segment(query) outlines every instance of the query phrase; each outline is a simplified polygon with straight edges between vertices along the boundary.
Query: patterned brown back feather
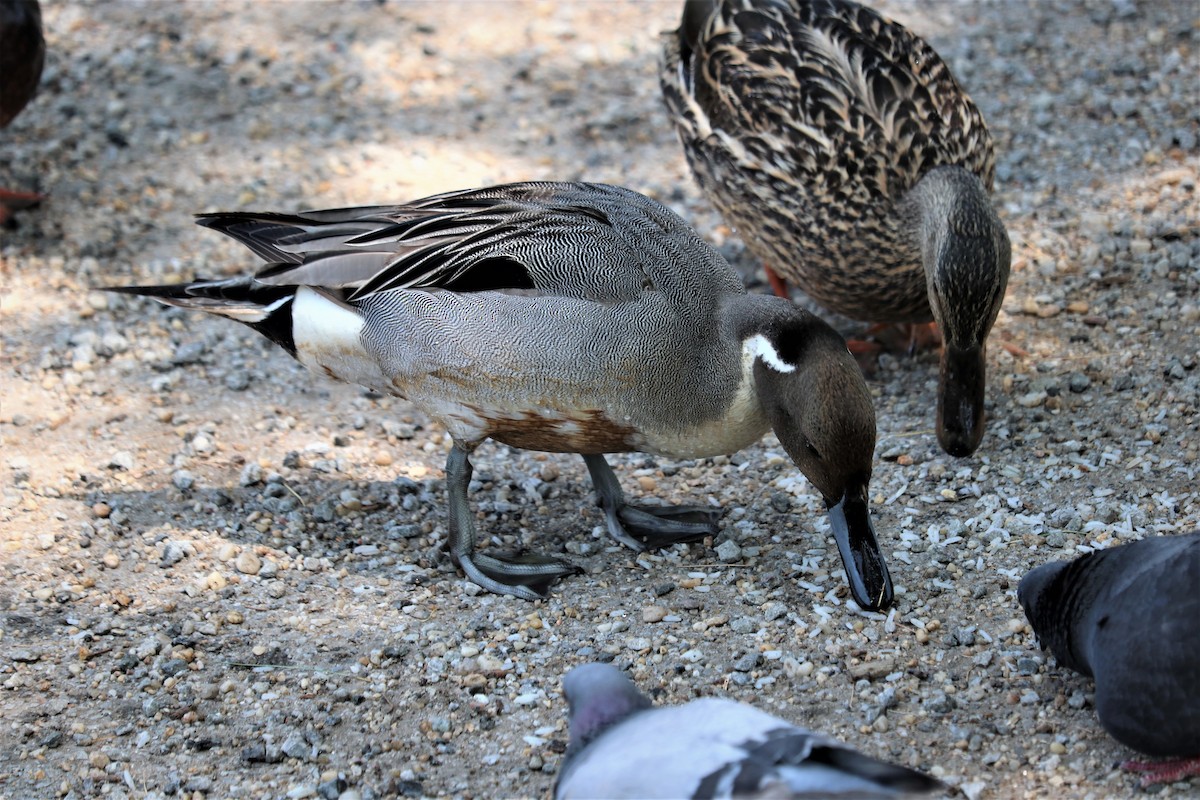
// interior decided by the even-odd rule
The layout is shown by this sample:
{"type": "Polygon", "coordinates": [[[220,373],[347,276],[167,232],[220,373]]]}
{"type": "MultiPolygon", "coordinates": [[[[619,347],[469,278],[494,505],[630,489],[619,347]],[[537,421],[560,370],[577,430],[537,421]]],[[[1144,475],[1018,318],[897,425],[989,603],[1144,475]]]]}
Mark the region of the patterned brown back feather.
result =
{"type": "Polygon", "coordinates": [[[743,232],[752,251],[827,307],[849,316],[880,321],[919,321],[932,319],[917,241],[897,216],[897,204],[924,174],[938,166],[958,165],[977,175],[989,191],[994,177],[994,147],[981,113],[934,50],[912,32],[862,6],[842,0],[726,0],[716,4],[697,41],[681,43],[678,33],[664,34],[663,92],[695,175],[728,220],[743,232]]]}

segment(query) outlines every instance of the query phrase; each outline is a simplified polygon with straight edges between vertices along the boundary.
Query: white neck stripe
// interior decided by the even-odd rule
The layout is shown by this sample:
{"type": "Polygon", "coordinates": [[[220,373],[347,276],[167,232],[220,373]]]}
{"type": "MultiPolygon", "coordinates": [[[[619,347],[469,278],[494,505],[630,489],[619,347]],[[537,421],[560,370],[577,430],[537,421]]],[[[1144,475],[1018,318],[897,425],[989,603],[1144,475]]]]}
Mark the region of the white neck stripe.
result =
{"type": "Polygon", "coordinates": [[[780,356],[771,341],[761,334],[757,334],[744,341],[744,350],[757,358],[761,359],[765,365],[778,372],[785,373],[795,372],[796,367],[784,361],[780,356]]]}

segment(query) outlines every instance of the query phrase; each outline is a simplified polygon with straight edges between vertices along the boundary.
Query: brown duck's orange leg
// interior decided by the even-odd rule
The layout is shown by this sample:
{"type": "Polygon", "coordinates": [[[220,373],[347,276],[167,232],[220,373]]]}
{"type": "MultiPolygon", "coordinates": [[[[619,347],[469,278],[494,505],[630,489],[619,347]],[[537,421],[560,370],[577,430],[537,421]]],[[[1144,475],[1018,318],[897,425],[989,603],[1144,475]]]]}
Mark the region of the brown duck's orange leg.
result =
{"type": "Polygon", "coordinates": [[[847,340],[847,347],[865,374],[869,376],[873,375],[878,365],[877,360],[879,354],[884,351],[895,353],[903,352],[909,355],[923,349],[940,347],[942,341],[935,323],[911,324],[877,323],[868,327],[861,337],[853,337],[847,340]]]}
{"type": "Polygon", "coordinates": [[[912,324],[906,326],[909,330],[909,352],[914,353],[924,349],[932,349],[942,346],[942,338],[935,322],[912,324]]]}
{"type": "Polygon", "coordinates": [[[848,350],[855,355],[875,355],[879,353],[883,350],[883,345],[872,339],[851,337],[846,340],[848,350]]]}
{"type": "Polygon", "coordinates": [[[764,265],[767,278],[774,294],[779,297],[786,299],[790,299],[790,293],[786,281],[774,272],[770,266],[764,265]]]}
{"type": "Polygon", "coordinates": [[[861,340],[851,340],[859,343],[859,347],[850,346],[851,353],[866,352],[877,352],[884,350],[895,353],[906,353],[910,355],[925,349],[935,349],[943,343],[935,323],[910,324],[878,323],[870,326],[864,333],[861,340]]]}

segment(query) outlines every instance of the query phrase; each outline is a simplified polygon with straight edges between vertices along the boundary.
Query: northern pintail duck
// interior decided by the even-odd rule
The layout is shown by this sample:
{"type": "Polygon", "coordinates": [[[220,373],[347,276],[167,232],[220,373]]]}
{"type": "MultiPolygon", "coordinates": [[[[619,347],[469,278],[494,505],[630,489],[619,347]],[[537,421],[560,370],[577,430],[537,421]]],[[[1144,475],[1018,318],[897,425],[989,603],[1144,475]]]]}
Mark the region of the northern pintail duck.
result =
{"type": "Polygon", "coordinates": [[[717,511],[627,504],[603,453],[638,451],[682,459],[734,453],[773,428],[786,451],[823,496],[855,600],[866,609],[886,608],[892,601],[892,586],[870,522],[867,505],[876,423],[869,392],[841,337],[823,321],[779,298],[747,294],[731,267],[682,220],[661,204],[625,188],[583,183],[524,183],[442,194],[408,204],[290,214],[220,213],[199,215],[198,223],[234,237],[270,264],[256,275],[170,286],[117,289],[232,318],[261,332],[315,372],[406,398],[449,430],[454,442],[446,464],[451,554],[471,580],[490,590],[530,599],[544,595],[555,579],[579,570],[557,558],[528,555],[517,562],[475,553],[476,529],[467,496],[473,449],[489,438],[520,448],[583,454],[613,537],[636,550],[715,534],[717,511]]]}
{"type": "MultiPolygon", "coordinates": [[[[40,7],[37,0],[0,0],[0,128],[5,128],[24,108],[35,95],[44,65],[45,50],[40,7]]],[[[39,194],[17,192],[0,188],[0,226],[9,221],[12,209],[28,207],[43,199],[39,194]]]]}
{"type": "Polygon", "coordinates": [[[563,690],[569,705],[569,744],[555,785],[555,800],[578,798],[782,798],[892,798],[945,789],[939,781],[910,768],[875,759],[825,735],[805,729],[746,704],[708,696],[683,705],[655,707],[620,670],[610,664],[590,663],[573,668],[563,679],[563,690]]]}
{"type": "Polygon", "coordinates": [[[1143,785],[1178,781],[1200,774],[1200,530],[1196,533],[1158,536],[1085,554],[1070,561],[1055,561],[1038,566],[1023,577],[1017,590],[1019,600],[1042,647],[1051,651],[1060,665],[1094,679],[1094,708],[1103,727],[1122,744],[1166,762],[1128,761],[1123,768],[1143,773],[1143,785]]]}
{"type": "Polygon", "coordinates": [[[758,258],[824,306],[848,317],[876,322],[937,323],[943,340],[937,408],[937,439],[948,453],[960,457],[976,451],[984,430],[985,344],[1005,294],[1010,265],[1010,240],[989,199],[994,169],[993,142],[980,112],[930,46],[907,29],[850,0],[692,0],[686,3],[680,29],[665,34],[661,83],[667,105],[697,182],[758,258]]]}

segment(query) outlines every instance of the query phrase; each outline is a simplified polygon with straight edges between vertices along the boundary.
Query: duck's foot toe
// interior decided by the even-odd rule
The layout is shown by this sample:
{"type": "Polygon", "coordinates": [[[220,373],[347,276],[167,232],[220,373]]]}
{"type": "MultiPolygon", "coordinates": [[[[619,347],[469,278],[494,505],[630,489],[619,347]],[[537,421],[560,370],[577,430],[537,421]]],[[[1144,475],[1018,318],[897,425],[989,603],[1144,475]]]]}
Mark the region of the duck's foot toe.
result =
{"type": "Polygon", "coordinates": [[[1122,770],[1141,773],[1141,786],[1146,787],[1162,783],[1174,783],[1190,777],[1200,776],[1200,756],[1160,761],[1143,761],[1135,760],[1125,761],[1119,765],[1122,770]]]}
{"type": "Polygon", "coordinates": [[[477,553],[458,555],[458,563],[470,580],[487,590],[499,594],[509,594],[522,599],[533,600],[545,598],[553,584],[560,578],[579,573],[583,571],[580,567],[556,558],[530,553],[517,556],[502,558],[477,553]]]}
{"type": "Polygon", "coordinates": [[[720,510],[707,507],[693,506],[643,506],[627,503],[614,473],[602,455],[584,454],[584,458],[596,489],[598,504],[604,509],[608,530],[613,539],[637,551],[660,548],[681,542],[697,541],[718,532],[717,523],[721,515],[720,510]]]}
{"type": "Polygon", "coordinates": [[[614,537],[635,549],[658,549],[678,543],[699,541],[708,536],[715,536],[719,531],[720,510],[699,506],[671,506],[637,505],[626,503],[617,510],[617,517],[627,537],[618,536],[614,531],[614,537]],[[633,543],[627,538],[632,537],[633,543]]]}

